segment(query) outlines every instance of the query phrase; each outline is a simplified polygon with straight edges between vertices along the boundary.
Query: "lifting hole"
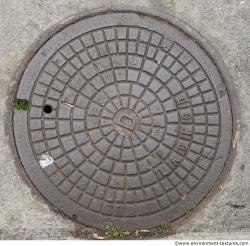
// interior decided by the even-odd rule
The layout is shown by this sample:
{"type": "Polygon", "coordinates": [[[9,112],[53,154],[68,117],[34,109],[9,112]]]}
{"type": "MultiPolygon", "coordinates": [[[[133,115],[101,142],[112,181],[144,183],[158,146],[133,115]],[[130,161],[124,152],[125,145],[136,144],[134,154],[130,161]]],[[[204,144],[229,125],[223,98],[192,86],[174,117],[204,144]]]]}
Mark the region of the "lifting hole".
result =
{"type": "Polygon", "coordinates": [[[43,107],[43,111],[48,114],[52,112],[52,106],[50,105],[46,105],[43,107]]]}

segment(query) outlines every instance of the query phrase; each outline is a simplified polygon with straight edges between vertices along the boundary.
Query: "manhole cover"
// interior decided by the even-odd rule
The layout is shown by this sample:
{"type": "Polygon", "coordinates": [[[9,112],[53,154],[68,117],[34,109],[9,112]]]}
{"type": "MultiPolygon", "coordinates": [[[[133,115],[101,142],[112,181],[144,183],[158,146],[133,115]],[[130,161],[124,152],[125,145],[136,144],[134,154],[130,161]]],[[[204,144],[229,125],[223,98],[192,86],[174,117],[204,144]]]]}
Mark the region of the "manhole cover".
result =
{"type": "MultiPolygon", "coordinates": [[[[16,97],[30,101],[30,109],[26,112],[14,112],[14,129],[17,148],[25,170],[35,186],[49,202],[71,217],[82,223],[102,228],[111,223],[130,229],[155,226],[163,222],[175,220],[196,206],[209,192],[222,171],[230,151],[233,128],[231,104],[226,83],[219,65],[216,66],[214,60],[191,34],[181,31],[183,24],[178,24],[169,16],[157,13],[158,17],[141,11],[116,9],[85,17],[66,27],[47,41],[34,56],[28,65],[21,79],[16,97]]],[[[190,32],[199,37],[196,33],[189,28],[190,32]]]]}

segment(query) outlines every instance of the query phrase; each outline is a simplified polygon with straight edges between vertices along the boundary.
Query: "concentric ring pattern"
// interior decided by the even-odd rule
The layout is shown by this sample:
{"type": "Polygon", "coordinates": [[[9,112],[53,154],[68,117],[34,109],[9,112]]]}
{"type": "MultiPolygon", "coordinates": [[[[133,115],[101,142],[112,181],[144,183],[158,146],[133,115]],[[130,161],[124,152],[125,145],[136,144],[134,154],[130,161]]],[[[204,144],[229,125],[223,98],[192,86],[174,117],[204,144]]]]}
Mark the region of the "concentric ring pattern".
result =
{"type": "MultiPolygon", "coordinates": [[[[216,157],[221,137],[221,109],[217,91],[206,70],[192,52],[165,34],[147,27],[125,24],[115,24],[106,26],[93,28],[71,39],[49,56],[34,80],[29,99],[31,106],[27,114],[27,122],[29,143],[39,169],[61,196],[75,204],[80,211],[88,211],[96,216],[118,220],[149,217],[172,211],[177,204],[181,204],[182,214],[188,211],[190,207],[184,208],[187,199],[203,181],[216,157]],[[44,167],[39,166],[39,159],[45,155],[52,157],[53,163],[44,167]],[[52,113],[46,113],[42,110],[46,104],[52,107],[52,113]]],[[[80,222],[90,224],[84,220],[80,222]]]]}

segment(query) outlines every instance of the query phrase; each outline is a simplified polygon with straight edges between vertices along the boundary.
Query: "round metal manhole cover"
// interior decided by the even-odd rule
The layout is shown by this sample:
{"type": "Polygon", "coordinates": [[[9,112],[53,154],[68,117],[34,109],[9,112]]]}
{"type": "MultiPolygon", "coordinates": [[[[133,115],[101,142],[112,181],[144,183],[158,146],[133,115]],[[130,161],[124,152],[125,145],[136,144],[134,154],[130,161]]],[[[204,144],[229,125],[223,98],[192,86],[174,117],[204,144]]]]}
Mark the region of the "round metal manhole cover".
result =
{"type": "Polygon", "coordinates": [[[67,26],[48,40],[33,57],[22,76],[16,97],[30,101],[30,109],[26,112],[14,112],[14,129],[16,145],[25,170],[32,182],[47,200],[63,212],[82,223],[102,228],[111,223],[130,229],[152,227],[161,223],[175,220],[195,207],[209,192],[221,173],[229,156],[233,130],[232,110],[227,83],[222,76],[223,72],[207,52],[190,33],[181,31],[181,24],[165,14],[152,15],[133,10],[113,10],[87,16],[67,26]]]}

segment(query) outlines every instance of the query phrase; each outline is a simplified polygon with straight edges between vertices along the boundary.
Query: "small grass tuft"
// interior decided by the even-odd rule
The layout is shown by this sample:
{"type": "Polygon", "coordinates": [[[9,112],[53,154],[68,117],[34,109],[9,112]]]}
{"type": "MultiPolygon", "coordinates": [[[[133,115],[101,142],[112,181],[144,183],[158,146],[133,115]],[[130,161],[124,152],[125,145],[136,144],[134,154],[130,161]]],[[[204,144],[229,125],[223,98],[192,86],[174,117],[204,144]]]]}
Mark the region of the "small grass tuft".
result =
{"type": "Polygon", "coordinates": [[[111,237],[117,239],[130,239],[135,238],[139,239],[152,238],[157,238],[155,237],[170,235],[175,233],[175,230],[170,226],[172,225],[165,223],[163,223],[158,226],[158,227],[150,229],[143,229],[137,230],[134,232],[126,231],[122,231],[119,226],[115,225],[112,224],[107,226],[105,232],[105,236],[111,237]]]}
{"type": "Polygon", "coordinates": [[[161,223],[163,224],[160,224],[158,228],[162,230],[166,230],[170,228],[170,225],[168,224],[161,223]]]}
{"type": "Polygon", "coordinates": [[[81,237],[83,238],[86,237],[90,239],[95,239],[102,240],[109,239],[107,240],[114,239],[119,239],[119,240],[123,239],[127,240],[132,239],[146,239],[164,237],[175,234],[175,231],[170,224],[166,223],[163,223],[158,226],[154,228],[148,229],[138,229],[134,231],[123,231],[119,226],[112,224],[108,225],[105,229],[105,231],[100,230],[92,228],[91,227],[88,231],[86,228],[84,229],[81,237]]]}
{"type": "Polygon", "coordinates": [[[28,110],[29,106],[30,106],[28,101],[24,99],[15,99],[13,106],[13,109],[16,110],[21,110],[25,111],[28,110]]]}
{"type": "Polygon", "coordinates": [[[117,239],[120,238],[125,238],[129,236],[130,236],[130,232],[128,231],[122,231],[119,226],[111,224],[106,227],[105,234],[106,235],[110,236],[117,239]]]}
{"type": "Polygon", "coordinates": [[[50,206],[52,210],[56,213],[60,213],[60,211],[57,207],[51,206],[50,206]]]}

